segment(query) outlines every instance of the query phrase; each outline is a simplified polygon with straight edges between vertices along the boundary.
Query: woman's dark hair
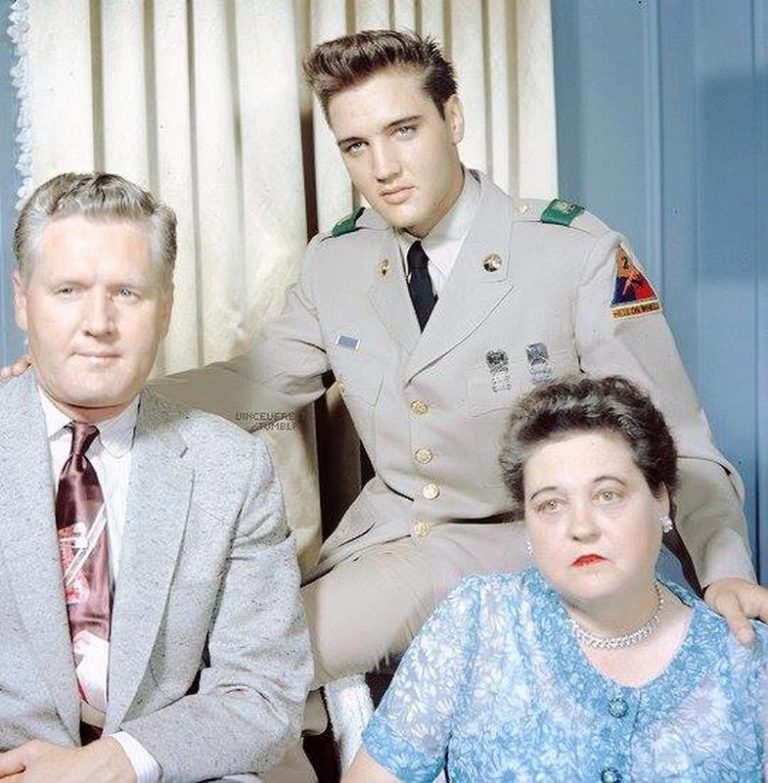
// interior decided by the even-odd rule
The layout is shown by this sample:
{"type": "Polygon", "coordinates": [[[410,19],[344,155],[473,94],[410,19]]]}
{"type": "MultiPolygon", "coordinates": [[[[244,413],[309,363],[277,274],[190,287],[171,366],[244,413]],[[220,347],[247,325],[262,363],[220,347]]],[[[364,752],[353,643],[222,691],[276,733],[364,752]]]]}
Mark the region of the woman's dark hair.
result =
{"type": "Polygon", "coordinates": [[[515,503],[515,515],[522,518],[524,505],[524,489],[523,474],[525,463],[535,449],[546,442],[560,439],[574,433],[607,430],[621,435],[629,447],[634,461],[654,494],[658,495],[665,486],[671,498],[678,483],[676,446],[662,414],[647,395],[631,382],[620,376],[597,378],[580,375],[561,379],[538,387],[521,397],[512,410],[499,458],[505,483],[515,503]]]}

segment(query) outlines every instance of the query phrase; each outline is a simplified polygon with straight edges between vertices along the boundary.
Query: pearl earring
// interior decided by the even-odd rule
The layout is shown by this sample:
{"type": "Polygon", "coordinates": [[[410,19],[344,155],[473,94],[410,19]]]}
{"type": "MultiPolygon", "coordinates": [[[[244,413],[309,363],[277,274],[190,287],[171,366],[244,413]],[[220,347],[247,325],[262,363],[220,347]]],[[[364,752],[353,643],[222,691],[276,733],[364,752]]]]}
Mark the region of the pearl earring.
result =
{"type": "Polygon", "coordinates": [[[661,525],[663,533],[670,533],[673,529],[673,523],[669,515],[663,515],[659,517],[659,521],[661,525]]]}

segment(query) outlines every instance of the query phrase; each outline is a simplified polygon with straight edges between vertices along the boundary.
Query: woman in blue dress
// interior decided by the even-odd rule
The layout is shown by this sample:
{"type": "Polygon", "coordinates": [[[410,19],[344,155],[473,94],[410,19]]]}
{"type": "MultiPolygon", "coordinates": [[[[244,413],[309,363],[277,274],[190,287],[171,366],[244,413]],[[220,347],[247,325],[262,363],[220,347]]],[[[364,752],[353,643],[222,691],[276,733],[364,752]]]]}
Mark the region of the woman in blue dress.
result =
{"type": "Polygon", "coordinates": [[[433,781],[443,768],[451,783],[538,781],[612,783],[670,781],[697,783],[750,783],[768,779],[768,628],[755,622],[753,644],[740,645],[723,620],[687,590],[659,579],[654,572],[664,532],[672,529],[676,480],[676,448],[661,414],[638,388],[620,377],[597,379],[579,377],[539,387],[524,397],[513,411],[501,456],[506,482],[527,527],[535,567],[518,575],[500,574],[467,578],[441,605],[407,651],[393,683],[364,733],[364,745],[344,779],[345,783],[433,781]]]}

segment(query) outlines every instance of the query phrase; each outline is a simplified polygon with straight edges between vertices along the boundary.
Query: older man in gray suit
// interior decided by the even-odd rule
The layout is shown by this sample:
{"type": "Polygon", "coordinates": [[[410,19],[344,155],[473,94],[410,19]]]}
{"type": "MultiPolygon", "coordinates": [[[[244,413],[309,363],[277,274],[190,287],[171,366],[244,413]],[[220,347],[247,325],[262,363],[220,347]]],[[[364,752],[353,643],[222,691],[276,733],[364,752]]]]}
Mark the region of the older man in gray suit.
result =
{"type": "Polygon", "coordinates": [[[175,243],[175,215],[140,188],[117,176],[64,174],[40,186],[20,213],[15,245],[19,266],[14,278],[18,324],[27,331],[35,370],[0,386],[0,499],[0,628],[0,780],[34,783],[198,781],[267,769],[296,737],[311,670],[307,633],[299,602],[296,550],[285,525],[281,491],[263,443],[216,417],[170,404],[143,388],[170,319],[175,243]]]}

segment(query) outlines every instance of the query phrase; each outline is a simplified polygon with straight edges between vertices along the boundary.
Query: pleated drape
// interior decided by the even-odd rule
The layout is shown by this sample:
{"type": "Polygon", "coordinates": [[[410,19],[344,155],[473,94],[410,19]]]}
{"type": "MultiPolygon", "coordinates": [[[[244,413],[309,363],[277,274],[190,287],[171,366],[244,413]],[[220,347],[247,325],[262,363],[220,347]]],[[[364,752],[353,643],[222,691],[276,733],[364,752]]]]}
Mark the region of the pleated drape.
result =
{"type": "MultiPolygon", "coordinates": [[[[157,362],[155,373],[164,374],[228,358],[244,350],[266,319],[280,310],[286,286],[296,277],[308,234],[329,228],[357,204],[331,134],[302,80],[301,59],[314,44],[358,29],[393,27],[435,35],[455,64],[468,128],[460,149],[465,164],[487,171],[504,190],[521,195],[551,197],[556,194],[555,125],[550,10],[548,0],[139,0],[15,0],[9,22],[18,57],[13,76],[20,100],[19,167],[24,181],[20,199],[56,172],[99,169],[117,172],[145,186],[176,210],[179,220],[179,253],[175,278],[176,300],[170,331],[157,362]]],[[[290,518],[299,535],[305,565],[313,559],[320,538],[312,426],[270,435],[287,491],[290,518]]],[[[337,421],[332,441],[346,454],[342,479],[320,469],[325,483],[333,483],[323,507],[326,516],[337,516],[356,491],[359,478],[348,421],[332,407],[319,418],[337,421]]]]}

